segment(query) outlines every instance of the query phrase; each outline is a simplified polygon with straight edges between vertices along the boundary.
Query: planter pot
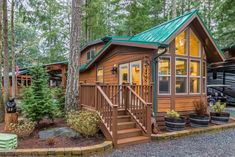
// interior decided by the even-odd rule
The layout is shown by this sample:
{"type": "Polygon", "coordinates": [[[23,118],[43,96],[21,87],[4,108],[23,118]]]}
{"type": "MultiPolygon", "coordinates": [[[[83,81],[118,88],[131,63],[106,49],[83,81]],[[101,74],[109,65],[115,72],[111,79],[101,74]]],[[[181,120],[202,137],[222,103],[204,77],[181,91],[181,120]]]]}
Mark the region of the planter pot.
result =
{"type": "Polygon", "coordinates": [[[197,128],[200,127],[207,127],[209,125],[210,119],[209,115],[200,116],[195,114],[191,114],[190,116],[189,114],[189,118],[191,127],[197,128]]]}
{"type": "Polygon", "coordinates": [[[165,124],[167,131],[177,131],[184,130],[185,127],[186,121],[184,117],[181,117],[178,119],[165,117],[165,124]]]}
{"type": "Polygon", "coordinates": [[[216,124],[223,124],[228,123],[230,115],[230,113],[224,112],[218,113],[214,112],[210,112],[211,119],[211,123],[216,124]]]}

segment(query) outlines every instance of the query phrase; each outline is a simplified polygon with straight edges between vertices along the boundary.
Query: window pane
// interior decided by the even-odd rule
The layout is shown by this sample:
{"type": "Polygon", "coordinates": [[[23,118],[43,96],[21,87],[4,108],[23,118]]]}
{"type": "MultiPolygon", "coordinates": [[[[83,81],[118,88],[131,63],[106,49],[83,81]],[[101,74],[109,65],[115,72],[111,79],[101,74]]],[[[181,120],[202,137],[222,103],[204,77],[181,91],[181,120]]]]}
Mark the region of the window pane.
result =
{"type": "Polygon", "coordinates": [[[207,63],[203,62],[203,70],[202,68],[203,72],[203,75],[205,78],[206,74],[206,64],[207,63]]]}
{"type": "Polygon", "coordinates": [[[120,78],[121,76],[121,83],[128,83],[129,82],[128,77],[128,66],[124,66],[122,67],[121,68],[120,72],[121,74],[120,78]]]}
{"type": "Polygon", "coordinates": [[[176,59],[176,75],[187,75],[187,60],[183,59],[176,59]]]}
{"type": "Polygon", "coordinates": [[[199,84],[200,80],[199,78],[190,78],[190,93],[200,93],[200,82],[199,84]]]}
{"type": "Polygon", "coordinates": [[[176,93],[187,93],[187,78],[185,77],[176,77],[176,93]]]}
{"type": "Polygon", "coordinates": [[[98,69],[97,72],[97,81],[99,82],[103,82],[103,69],[98,69]]]}
{"type": "Polygon", "coordinates": [[[185,32],[181,32],[175,39],[175,45],[176,49],[175,53],[178,54],[182,55],[186,55],[185,48],[185,40],[186,42],[185,37],[185,32]]]}
{"type": "Polygon", "coordinates": [[[159,75],[170,75],[170,58],[161,58],[159,62],[159,75]]]}
{"type": "Polygon", "coordinates": [[[170,93],[170,77],[166,76],[160,76],[159,79],[159,93],[163,93],[161,94],[165,93],[163,94],[170,93]]]}
{"type": "Polygon", "coordinates": [[[141,77],[140,64],[134,64],[133,66],[132,64],[131,71],[132,69],[131,73],[132,71],[132,77],[131,75],[132,79],[131,77],[132,81],[132,84],[135,85],[140,85],[141,84],[140,80],[141,82],[141,77]]]}
{"type": "Polygon", "coordinates": [[[190,61],[190,76],[200,76],[200,64],[199,63],[201,62],[197,61],[190,61]]]}
{"type": "Polygon", "coordinates": [[[206,78],[203,78],[203,84],[202,89],[203,87],[203,93],[206,93],[206,78]]]}
{"type": "Polygon", "coordinates": [[[200,53],[200,42],[198,38],[196,36],[191,30],[190,32],[190,56],[197,57],[201,56],[200,55],[199,51],[200,53]]]}

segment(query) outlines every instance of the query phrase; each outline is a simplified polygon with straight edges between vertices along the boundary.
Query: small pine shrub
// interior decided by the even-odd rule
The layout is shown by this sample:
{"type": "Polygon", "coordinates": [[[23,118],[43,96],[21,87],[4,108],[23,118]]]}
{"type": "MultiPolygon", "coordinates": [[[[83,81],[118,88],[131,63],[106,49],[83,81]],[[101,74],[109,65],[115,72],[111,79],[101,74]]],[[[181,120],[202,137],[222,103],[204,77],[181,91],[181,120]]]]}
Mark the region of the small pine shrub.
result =
{"type": "Polygon", "coordinates": [[[73,112],[69,112],[67,116],[67,124],[73,129],[81,134],[85,136],[94,136],[99,130],[100,123],[101,121],[99,115],[96,113],[88,111],[79,111],[81,112],[75,111],[71,111],[73,112]]]}
{"type": "Polygon", "coordinates": [[[227,103],[223,103],[222,105],[221,101],[217,101],[215,104],[215,105],[212,106],[213,111],[217,113],[219,113],[223,112],[224,108],[225,110],[226,104],[227,103]]]}
{"type": "Polygon", "coordinates": [[[64,114],[65,100],[65,93],[64,89],[60,87],[55,87],[57,88],[52,88],[51,91],[53,97],[56,102],[57,102],[59,110],[60,110],[61,114],[62,117],[64,114]]]}
{"type": "Polygon", "coordinates": [[[55,139],[53,138],[48,138],[46,142],[48,146],[52,147],[53,146],[55,145],[55,139]]]}
{"type": "Polygon", "coordinates": [[[21,120],[23,121],[19,121],[16,125],[15,123],[11,123],[9,127],[11,131],[11,133],[17,134],[19,138],[20,137],[26,137],[28,136],[34,131],[36,124],[37,123],[25,120],[21,120]]]}
{"type": "Polygon", "coordinates": [[[206,102],[204,100],[200,99],[201,100],[197,100],[193,101],[193,106],[194,104],[196,114],[202,116],[207,114],[207,106],[208,106],[206,102]]]}
{"type": "Polygon", "coordinates": [[[53,99],[50,89],[48,87],[48,78],[47,74],[45,70],[42,66],[37,66],[32,68],[30,72],[32,77],[32,84],[33,85],[28,88],[24,89],[22,97],[22,103],[21,107],[23,116],[32,121],[35,122],[39,123],[44,117],[46,117],[52,120],[56,117],[59,112],[58,106],[57,102],[53,99]]]}
{"type": "Polygon", "coordinates": [[[180,114],[177,112],[173,110],[169,111],[168,110],[166,117],[175,119],[179,119],[180,118],[180,114]]]}

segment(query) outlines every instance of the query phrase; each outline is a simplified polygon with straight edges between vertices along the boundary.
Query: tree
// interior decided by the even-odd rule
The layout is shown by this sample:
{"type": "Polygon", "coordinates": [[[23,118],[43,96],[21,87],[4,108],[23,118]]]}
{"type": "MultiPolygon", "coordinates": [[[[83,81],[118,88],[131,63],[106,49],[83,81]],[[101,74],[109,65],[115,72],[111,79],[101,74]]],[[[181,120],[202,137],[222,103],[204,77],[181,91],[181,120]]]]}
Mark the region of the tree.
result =
{"type": "Polygon", "coordinates": [[[69,58],[68,71],[67,82],[66,91],[65,104],[65,108],[66,112],[73,110],[77,110],[78,109],[79,101],[78,103],[79,97],[79,92],[78,88],[79,78],[79,72],[80,66],[79,68],[80,52],[80,39],[81,19],[81,7],[82,1],[80,0],[72,0],[72,19],[71,23],[70,42],[70,47],[69,58]]]}
{"type": "Polygon", "coordinates": [[[4,1],[0,0],[0,122],[3,122],[4,120],[4,105],[3,100],[2,85],[2,80],[3,82],[2,77],[2,14],[3,8],[2,10],[3,6],[3,2],[4,1]]]}
{"type": "Polygon", "coordinates": [[[15,4],[14,0],[12,0],[11,9],[11,36],[12,34],[11,39],[11,44],[12,60],[12,97],[14,97],[15,99],[16,95],[16,76],[15,72],[16,66],[15,49],[15,39],[14,24],[14,10],[15,4]]]}
{"type": "Polygon", "coordinates": [[[9,97],[9,66],[8,61],[9,63],[8,48],[8,23],[7,6],[7,0],[3,0],[3,41],[4,57],[4,104],[5,104],[9,97]]]}

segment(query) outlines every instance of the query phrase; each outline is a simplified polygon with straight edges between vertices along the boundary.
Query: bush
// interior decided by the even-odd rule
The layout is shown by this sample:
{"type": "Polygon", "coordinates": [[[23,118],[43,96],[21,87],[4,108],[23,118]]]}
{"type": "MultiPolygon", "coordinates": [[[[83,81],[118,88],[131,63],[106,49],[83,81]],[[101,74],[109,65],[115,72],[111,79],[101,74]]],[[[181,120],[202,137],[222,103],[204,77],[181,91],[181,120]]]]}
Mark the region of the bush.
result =
{"type": "Polygon", "coordinates": [[[19,121],[17,124],[13,123],[10,124],[9,128],[11,131],[13,133],[18,135],[18,137],[26,137],[28,136],[34,131],[36,123],[34,122],[29,121],[25,120],[21,120],[23,121],[19,121]]]}
{"type": "MultiPolygon", "coordinates": [[[[57,102],[58,106],[59,109],[61,113],[64,113],[65,99],[65,92],[63,88],[57,87],[56,88],[52,88],[51,91],[53,97],[56,102],[57,102]]],[[[63,115],[65,114],[60,114],[63,115]]]]}
{"type": "Polygon", "coordinates": [[[193,101],[193,102],[195,109],[196,114],[202,116],[207,114],[207,106],[208,106],[206,102],[204,100],[200,99],[201,100],[197,100],[193,101]]]}
{"type": "Polygon", "coordinates": [[[81,112],[75,111],[71,111],[73,112],[69,112],[67,116],[67,124],[73,129],[81,134],[85,136],[94,136],[99,130],[100,123],[101,121],[99,115],[96,113],[88,111],[79,111],[81,112]]]}
{"type": "Polygon", "coordinates": [[[169,111],[168,110],[166,117],[175,119],[179,119],[180,118],[180,114],[177,112],[173,110],[169,111]]]}
{"type": "Polygon", "coordinates": [[[219,113],[223,112],[224,108],[225,110],[226,104],[227,103],[223,103],[222,105],[221,101],[217,101],[214,106],[212,106],[213,111],[217,113],[219,113]]]}
{"type": "Polygon", "coordinates": [[[42,66],[37,66],[33,68],[32,68],[30,72],[31,72],[32,80],[32,84],[33,85],[28,88],[24,89],[24,91],[22,97],[22,103],[21,107],[23,115],[28,119],[35,122],[39,123],[44,117],[47,117],[53,120],[57,115],[59,113],[58,104],[54,100],[51,93],[50,89],[48,87],[48,79],[47,74],[45,70],[42,66]]]}

